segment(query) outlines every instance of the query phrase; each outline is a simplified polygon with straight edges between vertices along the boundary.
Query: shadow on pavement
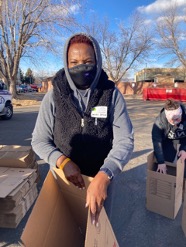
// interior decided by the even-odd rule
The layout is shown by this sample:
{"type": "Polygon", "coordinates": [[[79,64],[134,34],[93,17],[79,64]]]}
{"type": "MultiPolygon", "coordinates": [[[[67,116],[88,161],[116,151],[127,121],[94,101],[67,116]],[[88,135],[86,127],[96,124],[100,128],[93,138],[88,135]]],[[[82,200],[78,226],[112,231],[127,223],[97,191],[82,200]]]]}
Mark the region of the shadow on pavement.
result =
{"type": "Polygon", "coordinates": [[[146,208],[146,164],[141,164],[139,166],[121,173],[113,184],[113,187],[111,191],[114,191],[112,195],[112,208],[108,209],[112,226],[118,241],[121,247],[125,246],[130,247],[166,247],[164,246],[173,247],[177,246],[180,247],[186,247],[186,238],[183,233],[181,225],[182,215],[182,205],[175,220],[170,219],[152,212],[148,211],[146,208]]]}
{"type": "Polygon", "coordinates": [[[131,160],[142,155],[149,153],[149,152],[153,150],[151,149],[143,149],[145,150],[135,151],[134,151],[132,155],[130,160],[131,160]]]}

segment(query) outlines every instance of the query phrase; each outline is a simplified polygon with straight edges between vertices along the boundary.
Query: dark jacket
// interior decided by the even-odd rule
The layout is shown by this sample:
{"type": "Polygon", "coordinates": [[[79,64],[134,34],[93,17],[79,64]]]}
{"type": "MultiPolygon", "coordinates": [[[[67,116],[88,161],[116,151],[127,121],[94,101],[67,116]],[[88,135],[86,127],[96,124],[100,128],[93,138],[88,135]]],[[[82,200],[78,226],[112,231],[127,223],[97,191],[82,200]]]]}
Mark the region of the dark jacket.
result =
{"type": "Polygon", "coordinates": [[[159,165],[164,163],[164,161],[168,161],[172,162],[174,160],[177,150],[177,144],[181,144],[179,150],[183,150],[186,151],[186,112],[185,108],[182,104],[181,106],[182,110],[182,118],[181,122],[177,125],[171,125],[167,120],[165,114],[164,107],[160,112],[160,113],[156,119],[152,129],[152,139],[155,156],[159,165]]]}
{"type": "Polygon", "coordinates": [[[102,71],[99,81],[90,98],[87,109],[84,113],[77,108],[72,98],[72,90],[71,90],[65,75],[64,70],[60,70],[57,74],[53,81],[54,93],[54,99],[56,110],[56,117],[54,127],[54,143],[60,150],[63,153],[78,165],[82,173],[89,176],[95,176],[99,170],[112,147],[113,134],[111,122],[109,118],[109,112],[113,91],[115,86],[113,82],[109,81],[106,73],[102,71]],[[96,106],[107,106],[108,112],[108,116],[105,118],[94,119],[91,115],[92,108],[96,106]]]}

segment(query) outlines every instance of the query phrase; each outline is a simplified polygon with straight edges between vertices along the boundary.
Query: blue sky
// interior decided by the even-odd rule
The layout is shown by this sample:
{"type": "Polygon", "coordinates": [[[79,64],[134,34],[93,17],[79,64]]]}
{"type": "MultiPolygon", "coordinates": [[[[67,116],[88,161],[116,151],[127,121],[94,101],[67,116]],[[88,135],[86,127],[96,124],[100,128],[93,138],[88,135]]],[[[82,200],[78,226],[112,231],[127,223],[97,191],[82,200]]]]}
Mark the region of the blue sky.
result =
{"type": "MultiPolygon", "coordinates": [[[[179,6],[183,9],[186,8],[186,0],[154,0],[156,1],[150,0],[128,0],[130,1],[122,0],[86,0],[87,4],[86,11],[87,16],[91,15],[92,13],[96,14],[99,18],[107,16],[109,20],[113,27],[120,20],[125,21],[131,16],[134,11],[139,11],[146,19],[149,23],[152,22],[154,17],[162,10],[166,10],[169,4],[176,1],[178,6],[179,6]]],[[[62,55],[58,57],[53,57],[55,56],[45,54],[48,63],[47,67],[41,68],[37,67],[37,69],[33,67],[28,63],[21,63],[21,68],[25,71],[29,67],[34,71],[38,70],[42,71],[48,71],[49,74],[55,72],[63,66],[62,61],[62,55]]],[[[152,57],[151,61],[148,67],[164,67],[163,61],[157,60],[152,57]]],[[[141,65],[146,68],[147,64],[141,65]]],[[[86,22],[86,18],[84,14],[84,19],[86,22]]],[[[59,51],[60,55],[63,51],[59,51]]],[[[87,21],[88,23],[88,18],[87,21]]]]}
{"type": "Polygon", "coordinates": [[[88,3],[88,4],[90,7],[90,11],[94,11],[96,13],[100,16],[107,16],[113,21],[116,19],[121,19],[123,20],[129,17],[132,13],[134,11],[140,6],[143,7],[147,6],[155,1],[149,0],[128,0],[130,1],[122,0],[89,0],[88,3]]]}

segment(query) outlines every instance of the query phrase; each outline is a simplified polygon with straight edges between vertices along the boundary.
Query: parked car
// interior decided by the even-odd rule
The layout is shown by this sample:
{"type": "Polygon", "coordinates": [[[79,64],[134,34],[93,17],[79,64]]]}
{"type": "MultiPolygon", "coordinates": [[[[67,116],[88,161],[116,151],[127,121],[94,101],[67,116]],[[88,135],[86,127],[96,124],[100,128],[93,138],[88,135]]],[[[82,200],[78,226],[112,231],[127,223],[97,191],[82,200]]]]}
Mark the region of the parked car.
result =
{"type": "Polygon", "coordinates": [[[34,91],[32,87],[29,85],[27,85],[27,92],[33,92],[34,91]]]}
{"type": "Polygon", "coordinates": [[[28,91],[27,86],[26,84],[20,84],[20,87],[24,90],[22,91],[27,92],[28,91]]]}
{"type": "Polygon", "coordinates": [[[23,89],[20,85],[16,85],[16,91],[19,93],[24,93],[25,92],[24,87],[23,89]]]}
{"type": "Polygon", "coordinates": [[[38,86],[35,84],[30,84],[30,87],[34,90],[32,91],[38,92],[38,86]]]}
{"type": "Polygon", "coordinates": [[[13,114],[12,96],[12,94],[7,90],[0,90],[0,117],[5,120],[8,120],[12,118],[13,114]]]}

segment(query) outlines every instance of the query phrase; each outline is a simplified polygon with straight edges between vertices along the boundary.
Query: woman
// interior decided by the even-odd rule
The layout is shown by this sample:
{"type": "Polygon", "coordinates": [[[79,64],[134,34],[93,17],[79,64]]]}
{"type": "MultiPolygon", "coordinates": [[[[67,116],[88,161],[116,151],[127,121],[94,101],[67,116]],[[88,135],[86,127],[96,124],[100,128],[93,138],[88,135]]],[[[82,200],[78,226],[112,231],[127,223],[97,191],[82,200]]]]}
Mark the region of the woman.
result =
{"type": "Polygon", "coordinates": [[[96,40],[89,35],[80,33],[74,35],[68,39],[64,48],[64,68],[57,72],[53,80],[53,89],[46,94],[42,102],[33,134],[32,142],[32,146],[35,152],[43,159],[52,166],[62,169],[67,179],[80,189],[85,187],[82,174],[94,177],[87,190],[86,206],[89,206],[92,214],[92,223],[96,224],[102,206],[107,196],[107,190],[108,186],[117,174],[121,172],[125,164],[128,162],[133,150],[133,128],[127,112],[125,100],[121,94],[115,86],[113,82],[109,81],[107,76],[102,67],[102,60],[99,46],[96,40]]]}
{"type": "Polygon", "coordinates": [[[160,112],[160,113],[156,119],[152,129],[152,140],[154,149],[154,153],[157,160],[158,166],[157,171],[166,174],[167,170],[166,166],[165,161],[174,162],[179,156],[184,165],[186,158],[186,115],[185,108],[183,105],[176,101],[170,99],[166,101],[163,109],[160,112]],[[180,144],[179,150],[177,154],[177,145],[180,144]]]}

